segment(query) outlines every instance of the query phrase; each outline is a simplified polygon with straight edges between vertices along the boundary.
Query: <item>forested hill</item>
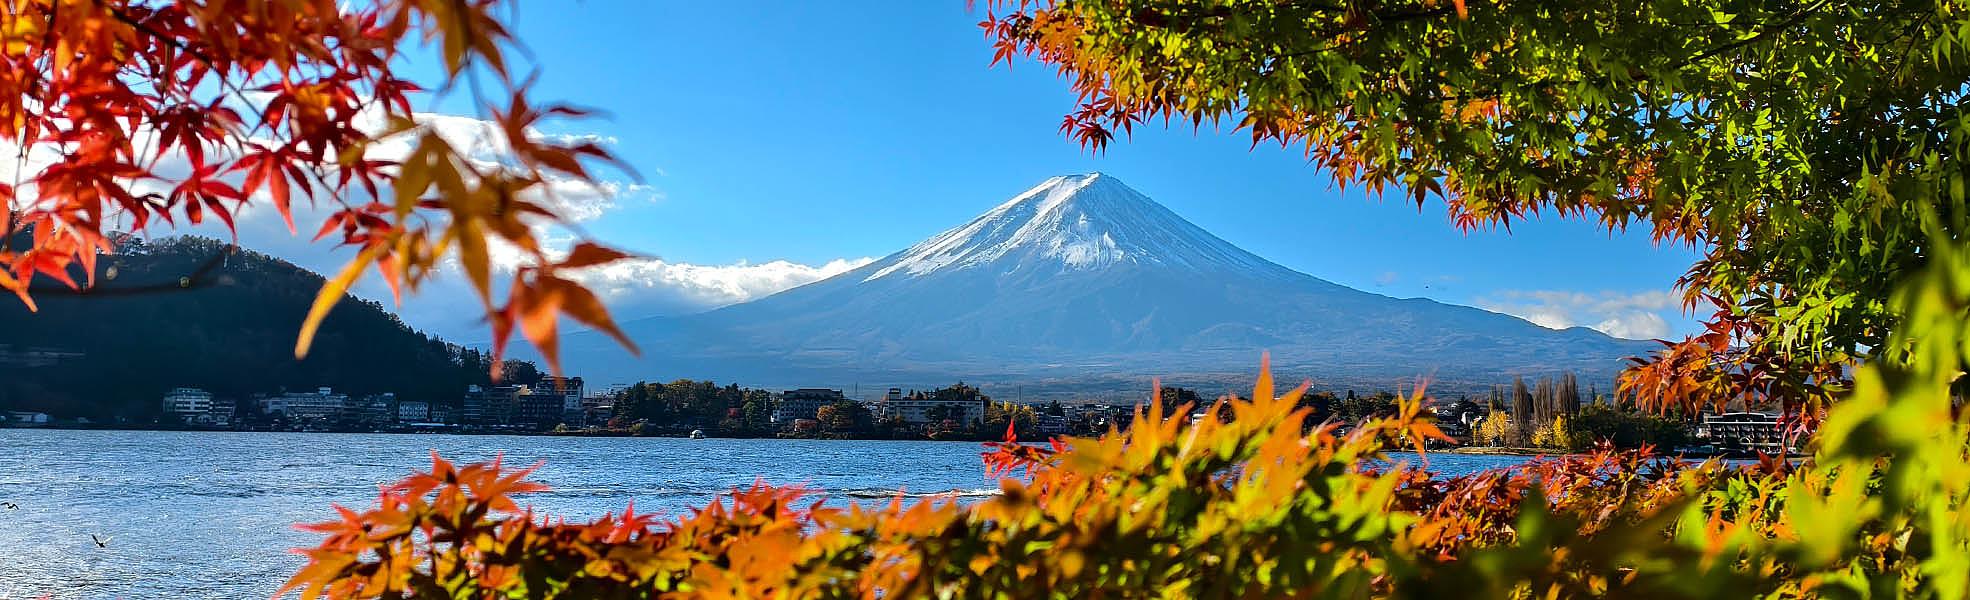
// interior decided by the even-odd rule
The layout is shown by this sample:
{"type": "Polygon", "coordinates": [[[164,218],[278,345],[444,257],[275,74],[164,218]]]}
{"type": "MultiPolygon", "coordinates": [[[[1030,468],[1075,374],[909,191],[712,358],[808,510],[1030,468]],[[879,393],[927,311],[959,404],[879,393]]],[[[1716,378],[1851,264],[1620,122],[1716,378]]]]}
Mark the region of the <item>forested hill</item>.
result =
{"type": "Polygon", "coordinates": [[[413,330],[376,302],[347,297],[326,319],[306,360],[295,360],[292,352],[298,329],[324,279],[317,274],[277,258],[243,249],[227,254],[227,243],[206,238],[180,237],[149,243],[130,241],[99,261],[96,288],[80,295],[44,278],[36,278],[38,314],[8,295],[0,304],[0,409],[42,411],[61,416],[145,418],[157,412],[160,397],[173,386],[194,386],[243,401],[250,393],[330,387],[353,394],[393,392],[406,399],[454,402],[467,384],[487,382],[486,357],[413,330]]]}

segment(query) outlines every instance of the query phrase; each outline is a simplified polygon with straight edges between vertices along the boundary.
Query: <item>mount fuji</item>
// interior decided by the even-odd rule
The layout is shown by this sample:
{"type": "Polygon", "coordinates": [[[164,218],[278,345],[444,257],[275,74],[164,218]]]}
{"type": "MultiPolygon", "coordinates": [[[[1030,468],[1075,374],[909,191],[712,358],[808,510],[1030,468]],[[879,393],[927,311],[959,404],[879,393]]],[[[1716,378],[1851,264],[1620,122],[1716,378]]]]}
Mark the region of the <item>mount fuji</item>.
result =
{"type": "Polygon", "coordinates": [[[1112,177],[1100,173],[1052,178],[962,225],[860,268],[760,299],[694,315],[636,320],[623,325],[646,353],[637,360],[599,334],[581,333],[563,341],[563,361],[569,371],[605,382],[710,377],[753,385],[928,386],[964,380],[1019,392],[1023,398],[1141,394],[1153,375],[1177,384],[1207,387],[1249,382],[1262,351],[1269,351],[1281,376],[1313,378],[1325,386],[1389,389],[1426,376],[1437,389],[1479,389],[1518,375],[1575,371],[1591,381],[1611,378],[1625,357],[1643,354],[1652,344],[1616,339],[1585,327],[1553,331],[1512,316],[1422,299],[1396,299],[1334,284],[1265,260],[1205,231],[1112,177]]]}

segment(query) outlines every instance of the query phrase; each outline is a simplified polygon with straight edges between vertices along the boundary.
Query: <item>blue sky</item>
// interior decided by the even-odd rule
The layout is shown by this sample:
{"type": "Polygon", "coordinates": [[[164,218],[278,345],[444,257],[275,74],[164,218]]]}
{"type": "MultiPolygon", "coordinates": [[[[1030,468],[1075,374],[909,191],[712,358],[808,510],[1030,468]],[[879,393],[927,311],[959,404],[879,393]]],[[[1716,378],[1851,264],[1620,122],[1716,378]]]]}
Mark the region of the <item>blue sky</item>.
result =
{"type": "MultiPolygon", "coordinates": [[[[1461,232],[1450,225],[1439,203],[1424,207],[1337,190],[1297,152],[1249,145],[1248,137],[1228,130],[1147,127],[1098,156],[1085,152],[1055,129],[1075,98],[1051,69],[1029,62],[988,69],[990,49],[961,0],[888,3],[879,7],[825,3],[690,3],[592,0],[578,3],[527,3],[517,16],[518,32],[542,72],[533,96],[606,110],[610,117],[566,125],[556,131],[613,137],[618,154],[643,174],[648,189],[620,196],[606,215],[583,226],[598,238],[675,263],[713,267],[783,260],[802,265],[885,255],[968,219],[1050,176],[1098,170],[1113,175],[1220,237],[1286,266],[1345,285],[1400,297],[1420,296],[1512,312],[1549,325],[1598,325],[1635,334],[1689,332],[1693,323],[1665,301],[1675,278],[1697,257],[1688,249],[1655,247],[1643,231],[1614,236],[1587,223],[1547,219],[1500,231],[1461,232]]],[[[429,103],[433,111],[471,115],[470,95],[458,91],[429,103]]]]}

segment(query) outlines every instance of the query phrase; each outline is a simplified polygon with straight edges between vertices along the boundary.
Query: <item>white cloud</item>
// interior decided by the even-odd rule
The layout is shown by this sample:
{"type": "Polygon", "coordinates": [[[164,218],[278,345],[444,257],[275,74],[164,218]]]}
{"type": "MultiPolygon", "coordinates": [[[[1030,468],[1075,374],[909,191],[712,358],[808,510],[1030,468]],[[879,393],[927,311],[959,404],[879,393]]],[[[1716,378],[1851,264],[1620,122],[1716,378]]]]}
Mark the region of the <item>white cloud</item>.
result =
{"type": "Polygon", "coordinates": [[[703,265],[669,262],[658,259],[626,261],[587,271],[580,278],[605,299],[615,302],[650,302],[652,295],[659,295],[676,305],[706,309],[748,301],[836,275],[870,263],[874,259],[865,257],[854,259],[836,259],[820,265],[809,265],[780,260],[756,264],[743,261],[728,265],[703,265]]]}
{"type": "Polygon", "coordinates": [[[1595,293],[1551,290],[1503,290],[1475,300],[1477,307],[1520,317],[1543,327],[1561,329],[1577,326],[1587,326],[1612,336],[1630,339],[1647,339],[1666,338],[1673,332],[1665,313],[1672,314],[1679,310],[1682,296],[1671,290],[1654,290],[1630,293],[1605,291],[1595,293]]]}
{"type": "Polygon", "coordinates": [[[1377,276],[1373,281],[1379,286],[1387,286],[1395,283],[1401,280],[1400,274],[1394,271],[1385,271],[1377,276]]]}
{"type": "Polygon", "coordinates": [[[1667,337],[1670,332],[1668,321],[1658,314],[1645,312],[1632,312],[1607,318],[1592,327],[1614,337],[1633,339],[1658,339],[1667,337]]]}

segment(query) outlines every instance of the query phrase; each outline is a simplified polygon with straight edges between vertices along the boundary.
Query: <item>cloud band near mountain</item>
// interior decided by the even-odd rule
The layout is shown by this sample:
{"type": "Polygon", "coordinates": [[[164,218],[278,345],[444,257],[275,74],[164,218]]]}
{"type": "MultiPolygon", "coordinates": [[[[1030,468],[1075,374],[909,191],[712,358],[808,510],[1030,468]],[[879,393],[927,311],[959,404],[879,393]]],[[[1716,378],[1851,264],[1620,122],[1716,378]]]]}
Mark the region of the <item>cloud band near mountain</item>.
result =
{"type": "Polygon", "coordinates": [[[1516,316],[1547,328],[1560,329],[1578,326],[1590,327],[1614,337],[1632,339],[1655,339],[1666,338],[1673,334],[1670,318],[1678,314],[1681,296],[1672,290],[1653,290],[1637,292],[1602,291],[1593,293],[1557,290],[1503,290],[1475,299],[1475,305],[1484,309],[1516,316]]]}

